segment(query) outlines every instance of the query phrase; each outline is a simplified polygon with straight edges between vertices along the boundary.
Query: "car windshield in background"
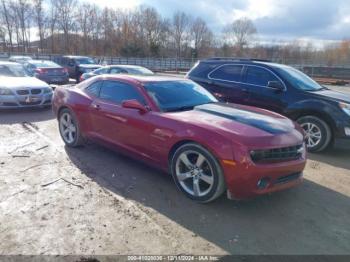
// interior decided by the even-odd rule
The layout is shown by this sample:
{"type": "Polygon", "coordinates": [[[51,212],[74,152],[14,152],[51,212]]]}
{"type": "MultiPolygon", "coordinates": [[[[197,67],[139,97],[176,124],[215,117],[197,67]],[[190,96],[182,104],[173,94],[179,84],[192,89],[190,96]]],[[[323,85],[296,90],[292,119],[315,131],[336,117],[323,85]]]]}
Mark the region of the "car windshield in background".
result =
{"type": "Polygon", "coordinates": [[[323,89],[323,87],[316,82],[305,74],[298,70],[288,66],[285,66],[281,67],[277,67],[276,69],[288,82],[292,83],[298,88],[305,91],[317,91],[323,89]]]}
{"type": "Polygon", "coordinates": [[[207,91],[203,88],[195,83],[190,81],[163,81],[159,82],[153,82],[145,84],[144,86],[149,95],[152,97],[162,111],[168,112],[181,111],[192,109],[194,107],[199,105],[217,102],[214,96],[207,91]]]}
{"type": "Polygon", "coordinates": [[[24,77],[28,76],[28,75],[24,69],[21,65],[0,65],[0,77],[24,77]]]}
{"type": "Polygon", "coordinates": [[[96,64],[96,63],[93,59],[89,58],[80,58],[75,60],[78,62],[76,63],[81,64],[96,64]]]}
{"type": "Polygon", "coordinates": [[[31,63],[37,67],[42,68],[55,68],[60,67],[59,65],[53,62],[49,61],[41,61],[39,62],[33,62],[31,63]]]}
{"type": "Polygon", "coordinates": [[[138,75],[153,75],[155,74],[151,71],[145,68],[140,67],[138,68],[127,68],[127,70],[129,74],[138,75]]]}

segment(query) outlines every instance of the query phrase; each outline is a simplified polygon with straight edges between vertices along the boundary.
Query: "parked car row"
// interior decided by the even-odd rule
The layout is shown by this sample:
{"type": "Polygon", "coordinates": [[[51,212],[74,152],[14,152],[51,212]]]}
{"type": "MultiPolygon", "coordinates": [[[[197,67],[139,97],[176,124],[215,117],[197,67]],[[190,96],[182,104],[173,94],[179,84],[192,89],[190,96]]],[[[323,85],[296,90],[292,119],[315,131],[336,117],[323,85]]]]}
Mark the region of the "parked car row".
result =
{"type": "MultiPolygon", "coordinates": [[[[185,77],[188,79],[158,76],[146,69],[135,66],[107,66],[91,71],[83,57],[74,57],[76,68],[70,71],[81,74],[83,67],[85,71],[80,77],[81,83],[70,87],[60,86],[56,88],[53,99],[53,108],[58,120],[61,137],[68,147],[75,147],[84,143],[86,139],[93,140],[137,158],[171,173],[177,186],[188,197],[199,202],[211,202],[227,191],[228,198],[241,199],[286,189],[298,185],[302,181],[306,158],[306,149],[312,152],[324,151],[335,139],[350,139],[350,99],[347,95],[332,91],[320,85],[304,74],[291,67],[259,60],[216,58],[199,61],[185,77]]],[[[14,100],[16,105],[46,105],[53,94],[44,86],[40,92],[41,98],[31,101],[35,97],[31,87],[27,93],[17,92],[23,88],[0,87],[0,107],[8,106],[14,100]]],[[[7,77],[23,77],[27,73],[16,63],[1,64],[0,73],[7,77]]],[[[26,65],[36,66],[33,72],[38,78],[42,69],[49,70],[47,62],[27,61],[26,65]]]]}

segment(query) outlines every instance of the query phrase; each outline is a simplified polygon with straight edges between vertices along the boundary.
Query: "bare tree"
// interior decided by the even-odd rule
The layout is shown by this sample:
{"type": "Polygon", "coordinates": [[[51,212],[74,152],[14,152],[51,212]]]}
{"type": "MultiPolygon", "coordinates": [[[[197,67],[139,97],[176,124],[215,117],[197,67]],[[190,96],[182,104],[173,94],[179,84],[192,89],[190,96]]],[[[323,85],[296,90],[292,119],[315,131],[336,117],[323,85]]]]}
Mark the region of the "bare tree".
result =
{"type": "Polygon", "coordinates": [[[6,33],[9,40],[10,48],[11,51],[13,51],[13,31],[14,17],[11,13],[11,9],[9,8],[10,4],[11,3],[7,0],[1,0],[1,13],[2,23],[4,23],[6,27],[6,33]]]}
{"type": "Polygon", "coordinates": [[[183,12],[176,12],[173,17],[172,31],[172,35],[173,37],[176,50],[176,55],[178,58],[181,57],[182,53],[182,47],[188,34],[189,29],[190,21],[191,20],[189,16],[183,12]]]}
{"type": "Polygon", "coordinates": [[[201,55],[200,54],[203,49],[207,49],[210,47],[213,37],[213,35],[209,28],[204,20],[198,17],[195,20],[192,24],[191,29],[191,36],[192,38],[195,55],[193,56],[197,57],[201,55]]]}
{"type": "Polygon", "coordinates": [[[70,32],[74,29],[76,14],[75,9],[77,6],[77,1],[75,0],[54,0],[53,2],[57,10],[57,22],[59,26],[59,29],[63,31],[64,39],[64,50],[69,52],[70,48],[70,40],[69,36],[70,32]]]}
{"type": "Polygon", "coordinates": [[[42,52],[43,48],[43,43],[45,35],[45,31],[44,29],[46,17],[45,16],[45,12],[43,6],[43,4],[44,0],[33,0],[34,15],[34,19],[36,23],[36,26],[38,31],[39,41],[39,48],[42,52]]]}
{"type": "Polygon", "coordinates": [[[231,24],[227,25],[224,29],[224,33],[228,41],[233,41],[234,43],[238,48],[238,50],[240,54],[241,55],[244,48],[250,43],[253,38],[257,33],[257,30],[254,24],[250,19],[246,18],[242,18],[237,20],[236,20],[231,24]]]}

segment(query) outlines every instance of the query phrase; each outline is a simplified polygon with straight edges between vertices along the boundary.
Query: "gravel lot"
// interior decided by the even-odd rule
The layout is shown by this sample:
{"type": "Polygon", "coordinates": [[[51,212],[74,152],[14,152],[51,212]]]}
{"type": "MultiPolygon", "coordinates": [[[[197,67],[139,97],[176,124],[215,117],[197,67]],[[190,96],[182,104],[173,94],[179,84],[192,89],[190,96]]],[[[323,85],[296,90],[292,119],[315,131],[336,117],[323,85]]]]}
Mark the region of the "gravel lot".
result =
{"type": "MultiPolygon", "coordinates": [[[[238,202],[222,198],[209,205],[195,204],[179,193],[169,175],[99,146],[91,144],[79,149],[67,149],[58,134],[57,122],[50,110],[32,110],[22,112],[0,112],[0,254],[62,254],[97,255],[114,254],[228,254],[350,254],[350,146],[343,145],[319,155],[310,155],[305,175],[305,182],[298,188],[248,201],[238,202]]],[[[348,92],[350,87],[331,87],[348,92]]]]}

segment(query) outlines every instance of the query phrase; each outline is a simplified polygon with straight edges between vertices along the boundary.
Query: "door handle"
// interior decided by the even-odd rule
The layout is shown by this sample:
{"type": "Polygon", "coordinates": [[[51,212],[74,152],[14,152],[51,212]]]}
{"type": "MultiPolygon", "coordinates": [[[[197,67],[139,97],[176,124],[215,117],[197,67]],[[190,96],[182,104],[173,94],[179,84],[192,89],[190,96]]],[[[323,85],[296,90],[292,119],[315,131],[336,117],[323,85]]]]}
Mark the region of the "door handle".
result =
{"type": "Polygon", "coordinates": [[[249,93],[249,90],[247,88],[243,88],[242,91],[242,92],[247,93],[249,93]]]}
{"type": "Polygon", "coordinates": [[[101,109],[100,105],[96,104],[93,104],[92,107],[96,110],[100,110],[101,109]]]}

